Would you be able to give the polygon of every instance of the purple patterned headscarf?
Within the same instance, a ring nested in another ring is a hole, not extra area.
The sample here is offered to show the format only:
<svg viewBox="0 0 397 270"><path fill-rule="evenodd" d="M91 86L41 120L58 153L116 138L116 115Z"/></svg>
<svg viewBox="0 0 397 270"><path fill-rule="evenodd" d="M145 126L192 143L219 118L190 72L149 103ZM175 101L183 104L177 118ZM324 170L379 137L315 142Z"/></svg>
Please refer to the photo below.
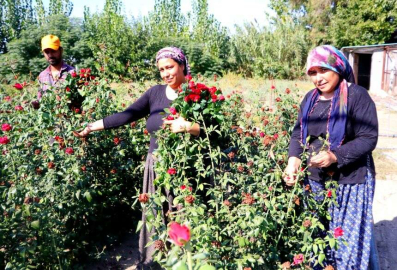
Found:
<svg viewBox="0 0 397 270"><path fill-rule="evenodd" d="M348 103L348 82L355 82L352 69L344 54L332 46L328 45L315 47L309 54L307 61L307 74L312 67L323 67L333 71L340 75L340 81L335 90L331 103L331 108L328 116L327 131L329 134L330 149L333 150L340 146L344 140L346 127ZM306 144L306 139L308 135L308 124L310 113L319 100L321 90L315 89L312 93L311 98L306 103L302 111L301 126L301 139L303 144Z"/></svg>
<svg viewBox="0 0 397 270"><path fill-rule="evenodd" d="M189 65L186 57L181 49L176 47L165 47L157 52L156 59L156 63L161 59L167 58L171 58L179 64L183 64L185 66L184 73L185 76L189 74L190 74L190 67Z"/></svg>

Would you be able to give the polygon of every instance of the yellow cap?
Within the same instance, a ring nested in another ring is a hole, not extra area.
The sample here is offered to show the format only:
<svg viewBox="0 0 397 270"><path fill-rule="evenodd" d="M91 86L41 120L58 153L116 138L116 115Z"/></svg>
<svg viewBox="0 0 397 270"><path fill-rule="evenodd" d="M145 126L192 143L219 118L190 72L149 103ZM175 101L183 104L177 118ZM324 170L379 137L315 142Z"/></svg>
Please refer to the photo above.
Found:
<svg viewBox="0 0 397 270"><path fill-rule="evenodd" d="M57 36L53 35L46 35L48 36L44 36L41 41L41 47L42 51L49 48L54 50L58 50L61 45L60 40Z"/></svg>

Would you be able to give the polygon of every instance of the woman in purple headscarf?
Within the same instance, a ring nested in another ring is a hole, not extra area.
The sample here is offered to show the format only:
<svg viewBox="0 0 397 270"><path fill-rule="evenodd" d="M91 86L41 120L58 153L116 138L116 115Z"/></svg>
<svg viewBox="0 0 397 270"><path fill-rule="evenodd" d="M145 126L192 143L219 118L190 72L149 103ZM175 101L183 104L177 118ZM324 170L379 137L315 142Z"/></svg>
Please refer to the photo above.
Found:
<svg viewBox="0 0 397 270"><path fill-rule="evenodd" d="M331 178L338 181L337 198L338 205L332 205L329 210L331 217L328 229L344 232L343 238L347 241L348 245L340 244L338 250L330 252L326 263L340 269L378 269L376 249L374 245L372 207L375 183L375 171L372 153L376 146L378 137L378 125L376 107L366 89L355 84L352 69L345 56L333 46L326 45L317 47L310 52L307 62L307 73L314 84L315 88L307 93L301 104L298 119L292 134L289 150L289 158L285 173L284 181L290 186L295 184L296 180L294 176L301 165L301 155L306 148L309 155L309 159L306 164L310 173L306 181L310 186L312 191L316 193L325 190L325 182ZM328 147L324 148L324 142L328 139Z"/></svg>
<svg viewBox="0 0 397 270"><path fill-rule="evenodd" d="M167 47L160 50L156 56L156 61L161 77L166 85L156 85L147 90L137 101L132 104L124 111L107 117L90 124L81 132L75 132L76 137L84 137L94 131L115 128L132 122L142 118L148 116L146 126L151 135L149 151L147 157L144 174L143 189L142 193L155 193L155 187L153 182L156 177L154 170L154 158L152 154L157 147L155 133L160 129L163 124L169 124L172 132L176 133L181 132L187 132L197 136L200 132L200 128L199 124L189 122L181 117L174 120L163 120L164 116L164 109L169 108L172 101L177 98L180 85L185 82L185 77L191 73L187 59L181 49L174 47ZM152 255L154 251L154 246L145 247L151 240L152 232L147 229L146 224L146 216L143 212L142 217L143 225L140 234L139 246L141 266L145 269L157 266L153 264ZM164 214L172 208L172 195L167 191L168 203L163 210Z"/></svg>

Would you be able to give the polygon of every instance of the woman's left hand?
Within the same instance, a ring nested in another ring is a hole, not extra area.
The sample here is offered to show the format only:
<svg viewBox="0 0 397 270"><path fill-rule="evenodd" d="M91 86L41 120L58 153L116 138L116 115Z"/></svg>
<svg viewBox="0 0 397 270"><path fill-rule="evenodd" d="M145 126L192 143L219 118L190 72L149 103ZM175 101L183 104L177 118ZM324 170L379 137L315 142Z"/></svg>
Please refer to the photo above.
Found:
<svg viewBox="0 0 397 270"><path fill-rule="evenodd" d="M311 167L316 167L321 168L328 167L332 164L337 162L337 158L335 155L335 154L330 151L321 151L316 155L312 157L311 157L309 165Z"/></svg>

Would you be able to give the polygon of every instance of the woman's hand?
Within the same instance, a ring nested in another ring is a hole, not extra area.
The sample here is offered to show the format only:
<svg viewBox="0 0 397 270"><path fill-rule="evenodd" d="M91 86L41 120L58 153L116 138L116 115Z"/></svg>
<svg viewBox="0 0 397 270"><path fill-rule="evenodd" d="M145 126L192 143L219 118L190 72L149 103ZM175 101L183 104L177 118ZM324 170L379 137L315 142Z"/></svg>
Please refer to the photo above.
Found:
<svg viewBox="0 0 397 270"><path fill-rule="evenodd" d="M170 125L170 128L171 132L176 133L183 132L187 132L195 136L198 136L200 131L200 126L196 123L192 124L192 122L187 121L182 117L178 117L177 119L173 120L164 120L164 124L169 125Z"/></svg>
<svg viewBox="0 0 397 270"><path fill-rule="evenodd" d="M296 176L298 172L298 169L301 163L301 161L299 158L295 157L290 157L288 161L288 164L284 171L283 176L283 178L287 186L292 186L296 184L297 178Z"/></svg>
<svg viewBox="0 0 397 270"><path fill-rule="evenodd" d="M311 157L309 165L311 167L323 168L328 167L332 164L337 162L337 158L334 153L333 153L330 151L321 151L316 155L312 157Z"/></svg>
<svg viewBox="0 0 397 270"><path fill-rule="evenodd" d="M82 138L88 136L91 132L96 131L103 130L104 128L103 120L99 120L93 123L88 124L83 130L79 132L75 131L73 131L73 135L77 137Z"/></svg>

